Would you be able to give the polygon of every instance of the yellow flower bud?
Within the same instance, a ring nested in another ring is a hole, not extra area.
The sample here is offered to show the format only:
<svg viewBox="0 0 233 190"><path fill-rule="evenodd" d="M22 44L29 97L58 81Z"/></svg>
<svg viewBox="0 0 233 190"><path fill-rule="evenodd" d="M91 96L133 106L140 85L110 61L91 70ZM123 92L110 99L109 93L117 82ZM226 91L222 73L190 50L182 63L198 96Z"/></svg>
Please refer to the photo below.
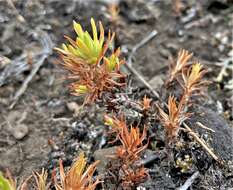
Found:
<svg viewBox="0 0 233 190"><path fill-rule="evenodd" d="M114 122L112 118L106 115L105 114L104 119L105 123L104 124L109 126L114 127Z"/></svg>
<svg viewBox="0 0 233 190"><path fill-rule="evenodd" d="M86 85L79 85L77 89L75 89L76 92L80 94L86 94L90 91L89 90Z"/></svg>

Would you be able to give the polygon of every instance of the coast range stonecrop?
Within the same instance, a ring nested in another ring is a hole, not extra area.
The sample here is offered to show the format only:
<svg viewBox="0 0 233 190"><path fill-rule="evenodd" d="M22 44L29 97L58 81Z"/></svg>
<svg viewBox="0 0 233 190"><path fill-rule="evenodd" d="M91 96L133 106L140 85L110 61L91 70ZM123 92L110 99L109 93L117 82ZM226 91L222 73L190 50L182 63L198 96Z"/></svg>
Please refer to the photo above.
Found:
<svg viewBox="0 0 233 190"><path fill-rule="evenodd" d="M143 142L147 140L147 129L145 126L142 133L140 131L139 127L135 127L131 126L129 130L125 119L125 118L122 114L119 119L115 116L111 117L107 115L105 115L105 124L111 127L111 133L116 135L116 138L114 142L118 140L119 140L121 145L117 147L115 154L121 163L121 166L119 170L119 177L120 175L122 185L128 187L133 187L134 185L144 181L149 175L147 171L144 167L145 166L139 166L138 167L137 162L141 160L141 155L143 151L147 148L148 144L148 140L145 146Z"/></svg>
<svg viewBox="0 0 233 190"><path fill-rule="evenodd" d="M92 179L97 165L100 161L96 161L90 165L86 168L87 162L83 152L81 153L78 158L73 165L66 174L61 160L60 163L60 182L57 181L55 176L54 175L55 183L55 189L58 190L94 190L96 187L100 182L98 178L95 180Z"/></svg>
<svg viewBox="0 0 233 190"><path fill-rule="evenodd" d="M112 92L114 88L118 88L124 86L125 84L122 79L126 77L120 72L120 67L124 62L124 60L120 60L120 50L119 48L109 54L108 50L109 50L112 42L114 38L115 34L109 31L107 40L105 41L104 33L104 29L100 21L99 24L99 37L94 19L92 17L91 22L93 37L86 31L84 31L79 23L73 22L73 26L77 36L76 41L67 36L65 36L69 43L67 44L63 44L61 48L55 48L59 53L63 61L62 66L71 73L68 78L74 80L70 85L71 93L77 96L84 95L85 99L84 103L90 103L102 97L103 92Z"/></svg>
<svg viewBox="0 0 233 190"><path fill-rule="evenodd" d="M188 113L187 110L191 104L191 97L199 95L203 95L202 89L210 82L203 79L204 76L207 72L199 62L193 62L188 66L187 62L192 56L192 54L185 50L181 50L178 54L177 62L175 68L172 65L168 82L171 82L176 79L181 86L183 90L182 96L181 96L180 100L176 101L174 97L170 95L169 97L167 106L168 110L168 114L166 113L158 106L160 116L160 120L165 128L166 138L167 145L175 141L179 131L181 124L192 115L192 113ZM181 75L181 80L178 79L178 75Z"/></svg>

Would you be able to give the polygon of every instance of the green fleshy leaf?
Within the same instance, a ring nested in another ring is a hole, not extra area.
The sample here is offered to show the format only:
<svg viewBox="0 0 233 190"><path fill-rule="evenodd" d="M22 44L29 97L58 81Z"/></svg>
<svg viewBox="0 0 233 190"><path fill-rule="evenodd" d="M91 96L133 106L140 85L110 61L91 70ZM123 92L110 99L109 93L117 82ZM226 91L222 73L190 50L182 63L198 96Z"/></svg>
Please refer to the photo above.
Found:
<svg viewBox="0 0 233 190"><path fill-rule="evenodd" d="M1 172L0 173L0 190L15 190L10 183L10 181L3 176Z"/></svg>
<svg viewBox="0 0 233 190"><path fill-rule="evenodd" d="M82 38L84 32L83 31L81 25L77 23L74 21L73 22L73 26L75 31L80 38Z"/></svg>

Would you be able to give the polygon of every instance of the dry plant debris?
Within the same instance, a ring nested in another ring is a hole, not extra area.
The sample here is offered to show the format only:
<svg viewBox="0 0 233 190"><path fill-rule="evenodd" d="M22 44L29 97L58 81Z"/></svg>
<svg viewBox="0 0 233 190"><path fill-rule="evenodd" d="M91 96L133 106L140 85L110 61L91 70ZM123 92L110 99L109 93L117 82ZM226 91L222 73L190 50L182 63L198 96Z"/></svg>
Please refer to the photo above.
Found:
<svg viewBox="0 0 233 190"><path fill-rule="evenodd" d="M215 82L222 83L225 76L226 77L230 77L228 76L233 74L229 74L232 73L233 69L233 58L232 60L233 54L233 50L231 50L228 54L228 56L226 58L220 59L220 62L216 64L221 67L221 69L218 75L215 79ZM232 90L233 88L233 80L232 76L231 77L226 83L224 86L224 88Z"/></svg>
<svg viewBox="0 0 233 190"><path fill-rule="evenodd" d="M176 61L172 60L171 59L171 64L169 66L169 76L167 82L166 80L166 84L168 84L174 80L182 71L186 67L188 66L188 61L192 58L193 54L188 52L187 50L181 49L178 54Z"/></svg>
<svg viewBox="0 0 233 190"><path fill-rule="evenodd" d="M119 20L119 14L120 10L118 5L116 3L113 3L109 4L108 8L109 16L108 14L110 22L114 25L117 25L117 23Z"/></svg>
<svg viewBox="0 0 233 190"><path fill-rule="evenodd" d="M41 172L42 173L35 172L33 175L33 176L35 180L36 185L36 189L41 190L45 190L49 189L49 185L51 184L47 184L48 172L43 168Z"/></svg>
<svg viewBox="0 0 233 190"><path fill-rule="evenodd" d="M151 106L152 99L148 98L147 98L146 94L143 98L143 99L140 103L141 106L143 111L145 112L146 111L150 110Z"/></svg>

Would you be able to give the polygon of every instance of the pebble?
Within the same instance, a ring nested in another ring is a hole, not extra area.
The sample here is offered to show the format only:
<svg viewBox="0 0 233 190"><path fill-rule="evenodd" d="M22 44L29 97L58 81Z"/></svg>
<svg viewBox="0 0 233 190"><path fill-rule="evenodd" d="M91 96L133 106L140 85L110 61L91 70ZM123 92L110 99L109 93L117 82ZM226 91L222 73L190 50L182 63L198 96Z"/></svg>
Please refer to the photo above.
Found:
<svg viewBox="0 0 233 190"><path fill-rule="evenodd" d="M11 135L13 135L16 140L20 140L24 138L29 132L28 126L22 122L26 119L27 115L27 112L22 112L19 110L10 112L7 118L8 128L7 128Z"/></svg>
<svg viewBox="0 0 233 190"><path fill-rule="evenodd" d="M28 126L24 124L18 124L18 125L11 129L11 133L14 137L16 140L20 140L24 138L29 132Z"/></svg>
<svg viewBox="0 0 233 190"><path fill-rule="evenodd" d="M75 116L76 115L79 113L80 107L76 102L69 102L66 104L68 109L72 112L74 112Z"/></svg>
<svg viewBox="0 0 233 190"><path fill-rule="evenodd" d="M160 89L164 83L163 78L164 80L164 75L156 75L156 76L152 78L149 82L149 83L152 87L154 90Z"/></svg>
<svg viewBox="0 0 233 190"><path fill-rule="evenodd" d="M106 167L108 163L112 160L112 157L115 157L115 153L117 148L117 146L113 146L115 147L106 148L97 150L94 152L94 159L96 160L100 160L100 162L97 166L97 171L101 174L105 173Z"/></svg>

